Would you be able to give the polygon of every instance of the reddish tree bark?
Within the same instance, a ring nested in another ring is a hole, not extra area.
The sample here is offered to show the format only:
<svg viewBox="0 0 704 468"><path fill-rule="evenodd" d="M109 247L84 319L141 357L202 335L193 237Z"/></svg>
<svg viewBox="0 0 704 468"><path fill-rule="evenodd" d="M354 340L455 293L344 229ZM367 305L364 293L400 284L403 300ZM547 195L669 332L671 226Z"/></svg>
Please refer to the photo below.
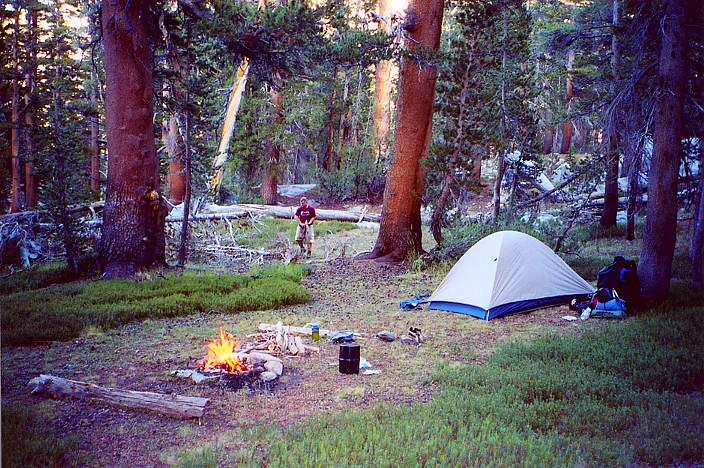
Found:
<svg viewBox="0 0 704 468"><path fill-rule="evenodd" d="M574 94L572 70L574 65L575 55L574 49L568 52L567 70L566 91L565 101L567 114L571 111ZM568 119L568 120L564 122L562 130L562 140L560 150L560 154L568 154L572 145L573 127L572 121Z"/></svg>
<svg viewBox="0 0 704 468"><path fill-rule="evenodd" d="M185 146L184 139L179 128L178 121L176 115L171 115L168 120L164 124L162 130L163 139L169 158L169 168L168 175L169 197L170 201L176 204L183 202L186 194L186 170L184 157L185 153Z"/></svg>
<svg viewBox="0 0 704 468"><path fill-rule="evenodd" d="M392 61L384 60L376 64L375 71L375 87L373 119L373 142L374 146L373 151L376 162L388 151L388 135L390 128L391 79ZM384 30L389 34L391 27L391 0L378 0L378 14L385 19L384 26Z"/></svg>
<svg viewBox="0 0 704 468"><path fill-rule="evenodd" d="M274 142L273 135L267 140L265 154L265 173L261 188L261 194L265 204L269 205L273 205L277 204L278 198L278 178L280 157L281 149L279 144ZM270 94L274 111L274 116L273 121L274 127L278 127L284 120L283 95L272 87Z"/></svg>
<svg viewBox="0 0 704 468"><path fill-rule="evenodd" d="M395 261L407 258L410 253L422 251L420 221L420 210L425 171L421 164L422 157L430 140L434 96L437 71L435 67L427 65L420 67L418 63L405 57L402 62L399 89L397 122L393 161L387 176L379 235L374 248L368 258L382 259ZM443 16L443 0L410 0L407 12L410 24L407 28L409 36L405 41L405 46L412 50L424 48L438 50Z"/></svg>
<svg viewBox="0 0 704 468"><path fill-rule="evenodd" d="M12 50L13 58L13 75L12 80L11 121L12 125L11 134L11 162L12 176L11 199L11 212L19 212L23 207L23 200L21 182L21 166L19 156L19 131L20 129L18 107L19 109L19 85L17 76L19 72L19 10L15 12L13 42Z"/></svg>
<svg viewBox="0 0 704 468"><path fill-rule="evenodd" d="M153 126L153 48L150 34L155 27L150 9L151 3L145 0L115 0L102 2L102 17L106 80L106 124L108 144L108 167L107 190L101 246L101 260L108 278L129 276L138 269L152 266L163 257L163 215L159 191L158 161L155 146Z"/></svg>
<svg viewBox="0 0 704 468"><path fill-rule="evenodd" d="M677 181L681 152L681 142L683 131L683 110L688 70L687 58L688 42L685 20L686 0L667 0L661 27L661 42L659 60L659 92L655 122L653 152L648 180L648 195L647 214L640 257L639 273L643 289L643 297L646 302L657 302L664 299L669 291L673 257L676 239L677 217Z"/></svg>

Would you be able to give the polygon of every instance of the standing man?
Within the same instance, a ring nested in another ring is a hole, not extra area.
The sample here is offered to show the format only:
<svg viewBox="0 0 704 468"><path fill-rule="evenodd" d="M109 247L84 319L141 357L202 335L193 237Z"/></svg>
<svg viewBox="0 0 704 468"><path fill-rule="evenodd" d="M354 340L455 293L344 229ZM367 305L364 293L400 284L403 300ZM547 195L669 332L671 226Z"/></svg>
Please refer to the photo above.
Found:
<svg viewBox="0 0 704 468"><path fill-rule="evenodd" d="M308 205L307 198L302 196L300 200L300 205L296 211L295 216L298 223L295 239L300 248L301 255L305 254L309 258L311 257L314 238L314 230L313 225L316 219L316 213L314 208ZM304 245L304 241L307 245L307 253Z"/></svg>

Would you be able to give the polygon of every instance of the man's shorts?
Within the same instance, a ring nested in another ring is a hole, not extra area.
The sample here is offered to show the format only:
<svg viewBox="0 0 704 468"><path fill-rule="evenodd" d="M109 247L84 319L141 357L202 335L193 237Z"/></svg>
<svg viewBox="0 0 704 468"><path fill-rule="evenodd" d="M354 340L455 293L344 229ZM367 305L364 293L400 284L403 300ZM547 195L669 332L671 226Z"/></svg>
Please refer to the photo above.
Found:
<svg viewBox="0 0 704 468"><path fill-rule="evenodd" d="M314 230L313 226L307 226L303 229L299 224L297 227L295 239L297 241L305 240L305 242L313 242L315 237Z"/></svg>

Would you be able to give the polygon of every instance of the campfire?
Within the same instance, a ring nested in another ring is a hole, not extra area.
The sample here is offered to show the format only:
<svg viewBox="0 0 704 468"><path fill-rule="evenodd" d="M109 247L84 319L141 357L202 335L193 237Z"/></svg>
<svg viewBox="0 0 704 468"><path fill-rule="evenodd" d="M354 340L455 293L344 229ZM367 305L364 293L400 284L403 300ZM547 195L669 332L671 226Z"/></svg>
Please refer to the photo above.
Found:
<svg viewBox="0 0 704 468"><path fill-rule="evenodd" d="M220 328L220 337L208 343L208 353L199 369L205 372L215 373L220 372L230 374L237 374L251 370L239 357L236 350L239 350L240 346L239 342L234 336Z"/></svg>
<svg viewBox="0 0 704 468"><path fill-rule="evenodd" d="M247 338L255 342L242 345L237 338L223 329L220 329L218 336L207 344L207 355L197 363L197 368L172 371L173 376L192 379L196 384L207 383L218 383L230 389L236 389L246 386L251 389L256 386L274 384L284 372L283 359L302 356L312 353L320 353L320 347L304 344L300 335L311 336L310 328L285 326L280 322L275 325L260 324L258 333L247 335ZM326 330L320 330L320 336L327 336L330 332Z"/></svg>

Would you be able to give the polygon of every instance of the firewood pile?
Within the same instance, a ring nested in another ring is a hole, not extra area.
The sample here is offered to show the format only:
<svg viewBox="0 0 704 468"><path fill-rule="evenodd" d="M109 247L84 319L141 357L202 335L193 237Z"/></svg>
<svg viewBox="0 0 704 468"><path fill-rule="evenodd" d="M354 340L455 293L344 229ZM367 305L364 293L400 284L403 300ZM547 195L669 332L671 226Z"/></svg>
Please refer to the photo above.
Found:
<svg viewBox="0 0 704 468"><path fill-rule="evenodd" d="M253 339L257 342L252 349L264 350L276 355L301 356L312 352L316 353L320 351L319 347L307 345L303 342L302 336L310 336L311 333L305 333L304 328L284 326L280 321L275 327L265 324L261 324L258 333L248 335L247 338Z"/></svg>

